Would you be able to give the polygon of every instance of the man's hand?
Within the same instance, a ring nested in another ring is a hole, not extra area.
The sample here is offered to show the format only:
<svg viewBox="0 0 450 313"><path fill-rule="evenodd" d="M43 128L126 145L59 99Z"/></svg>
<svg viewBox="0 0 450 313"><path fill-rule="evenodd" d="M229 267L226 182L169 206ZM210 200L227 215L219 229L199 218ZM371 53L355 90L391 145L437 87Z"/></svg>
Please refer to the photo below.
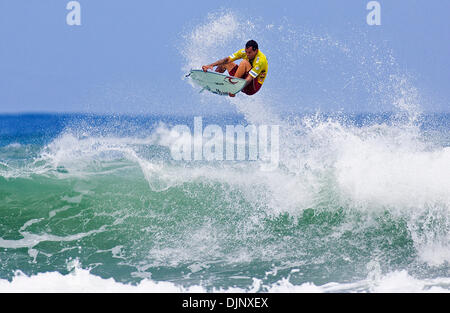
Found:
<svg viewBox="0 0 450 313"><path fill-rule="evenodd" d="M231 62L229 57L225 57L227 58L222 59L208 65L204 65L202 66L202 70L205 72L207 72L208 69L212 69L216 66L218 66L226 64L230 62Z"/></svg>
<svg viewBox="0 0 450 313"><path fill-rule="evenodd" d="M202 65L202 70L205 72L207 72L208 69L213 69L213 66L211 65L204 65L203 67Z"/></svg>

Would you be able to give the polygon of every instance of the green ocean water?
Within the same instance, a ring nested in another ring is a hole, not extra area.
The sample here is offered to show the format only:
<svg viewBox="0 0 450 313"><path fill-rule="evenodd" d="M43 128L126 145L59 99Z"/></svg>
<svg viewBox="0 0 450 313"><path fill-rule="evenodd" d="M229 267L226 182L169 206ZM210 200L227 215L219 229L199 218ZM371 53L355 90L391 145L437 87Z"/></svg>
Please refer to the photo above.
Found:
<svg viewBox="0 0 450 313"><path fill-rule="evenodd" d="M286 291L293 286L336 284L349 291L370 290L369 282L376 282L393 273L407 273L407 279L399 277L399 284L415 279L430 287L449 288L449 172L450 150L444 144L448 134L448 115L440 116L439 123L418 130L422 137L411 136L409 128L379 124L376 118L371 125L350 125L337 121L318 121L312 129L302 133L302 151L295 140L282 141L280 166L274 171L263 172L255 162L173 161L164 140L170 125L154 127L141 137L143 131L136 127L128 133L118 134L112 127L98 126L109 133L79 134L66 126L93 120L78 116L56 117L60 124L51 122L55 116L15 116L14 130L3 128L0 152L0 279L13 282L19 273L33 279L36 275L56 272L66 276L74 269L69 265L74 261L91 275L105 279L111 278L117 283L138 286L144 281L165 282L185 288L196 286L208 291L236 288L246 291L270 291L275 285ZM35 122L44 120L55 126L44 133L34 130ZM424 140L431 132L436 139L434 143ZM107 117L97 117L106 125L112 125ZM144 119L139 122L145 130L149 121ZM243 123L237 116L234 123ZM353 124L365 118L358 117Z"/></svg>

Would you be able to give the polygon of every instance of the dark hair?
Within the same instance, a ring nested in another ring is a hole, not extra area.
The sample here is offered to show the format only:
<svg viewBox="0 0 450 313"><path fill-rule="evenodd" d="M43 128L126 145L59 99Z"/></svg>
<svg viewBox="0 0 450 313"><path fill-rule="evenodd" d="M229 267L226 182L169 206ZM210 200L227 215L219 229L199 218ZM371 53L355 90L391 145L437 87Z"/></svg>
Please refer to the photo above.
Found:
<svg viewBox="0 0 450 313"><path fill-rule="evenodd" d="M245 48L247 49L247 48L251 47L253 48L253 52L254 51L258 49L258 45L256 41L252 40L249 40L246 44Z"/></svg>

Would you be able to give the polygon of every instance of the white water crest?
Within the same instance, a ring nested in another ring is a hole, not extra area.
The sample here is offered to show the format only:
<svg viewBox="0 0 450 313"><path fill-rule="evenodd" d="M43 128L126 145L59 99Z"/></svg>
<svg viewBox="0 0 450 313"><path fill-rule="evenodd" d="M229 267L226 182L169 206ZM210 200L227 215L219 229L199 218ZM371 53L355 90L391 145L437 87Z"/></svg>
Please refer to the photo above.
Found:
<svg viewBox="0 0 450 313"><path fill-rule="evenodd" d="M204 293L208 292L233 293L254 293L258 292L281 293L334 293L338 292L363 293L369 292L374 293L450 293L450 278L417 279L410 275L405 271L392 272L383 275L379 274L370 274L367 279L351 283L338 283L332 282L322 285L317 285L313 283L305 283L298 285L291 283L288 277L269 285L264 284L260 279L253 278L253 283L246 288L233 287L225 288L214 288L209 290L200 285L186 287L170 282L160 282L149 279L144 279L138 285L125 284L118 282L111 278L107 279L91 274L89 270L80 268L79 261L70 262L71 272L66 275L56 272L40 273L29 277L18 270L11 281L0 280L0 292L5 293L71 293L75 292L88 293L177 293Z"/></svg>

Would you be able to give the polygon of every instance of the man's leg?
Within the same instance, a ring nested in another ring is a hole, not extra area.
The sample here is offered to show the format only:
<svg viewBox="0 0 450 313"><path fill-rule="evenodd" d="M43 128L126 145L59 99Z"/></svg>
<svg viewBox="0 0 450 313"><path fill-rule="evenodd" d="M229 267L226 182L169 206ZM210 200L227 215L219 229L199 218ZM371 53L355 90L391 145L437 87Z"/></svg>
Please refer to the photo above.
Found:
<svg viewBox="0 0 450 313"><path fill-rule="evenodd" d="M244 60L241 61L237 70L234 76L234 77L243 78L244 78L245 74L249 72L252 68L252 67L249 61L244 59Z"/></svg>

